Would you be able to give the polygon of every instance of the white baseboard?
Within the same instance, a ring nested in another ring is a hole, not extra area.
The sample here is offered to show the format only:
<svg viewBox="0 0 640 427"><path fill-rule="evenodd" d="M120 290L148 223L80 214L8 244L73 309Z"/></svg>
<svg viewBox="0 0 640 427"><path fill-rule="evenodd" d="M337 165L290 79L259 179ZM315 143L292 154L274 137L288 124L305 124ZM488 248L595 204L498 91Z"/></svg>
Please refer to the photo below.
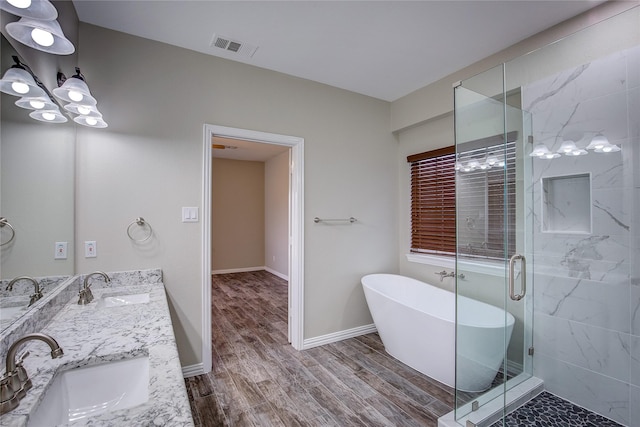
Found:
<svg viewBox="0 0 640 427"><path fill-rule="evenodd" d="M265 270L265 266L258 266L254 267L248 267L231 269L213 270L212 270L211 274L225 274L232 273L245 272L260 271Z"/></svg>
<svg viewBox="0 0 640 427"><path fill-rule="evenodd" d="M193 365L183 366L182 369L183 378L186 378L195 376L205 374L203 366L203 364L201 363Z"/></svg>
<svg viewBox="0 0 640 427"><path fill-rule="evenodd" d="M264 270L284 280L288 282L289 281L289 277L288 276L277 271L268 267L264 267Z"/></svg>
<svg viewBox="0 0 640 427"><path fill-rule="evenodd" d="M268 267L264 266L257 266L255 267L250 267L230 269L212 270L211 274L213 275L220 274L224 274L244 272L261 271L266 271L284 280L289 281L289 277L288 276Z"/></svg>
<svg viewBox="0 0 640 427"><path fill-rule="evenodd" d="M304 340L302 349L303 350L339 341L371 333L378 331L377 330L374 324L371 324L362 326L329 334Z"/></svg>
<svg viewBox="0 0 640 427"><path fill-rule="evenodd" d="M371 324L362 326L329 334L304 340L302 350L336 342L355 337L371 333L378 331L377 330L374 324ZM182 373L184 378L200 375L204 374L203 363L185 366L182 367Z"/></svg>

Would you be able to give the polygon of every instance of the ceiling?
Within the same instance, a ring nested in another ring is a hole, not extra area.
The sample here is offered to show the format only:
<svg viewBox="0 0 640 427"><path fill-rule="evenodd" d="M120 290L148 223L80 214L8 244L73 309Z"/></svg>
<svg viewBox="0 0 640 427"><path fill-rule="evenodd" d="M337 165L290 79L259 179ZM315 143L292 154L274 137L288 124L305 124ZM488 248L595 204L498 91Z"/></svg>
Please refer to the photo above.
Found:
<svg viewBox="0 0 640 427"><path fill-rule="evenodd" d="M297 1L127 0L73 0L80 21L200 52L318 82L387 101L393 101L528 37L600 4L605 0L531 0L365 1ZM211 142L238 148L212 149L214 157L252 161L265 161L288 149L282 146L235 140ZM214 46L214 37L240 43L241 47L237 52Z"/></svg>
<svg viewBox="0 0 640 427"><path fill-rule="evenodd" d="M237 139L226 138L214 136L212 139L212 157L226 159L264 162L284 152L289 150L290 147L274 144L254 142Z"/></svg>
<svg viewBox="0 0 640 427"><path fill-rule="evenodd" d="M443 77L603 2L603 0L565 0L387 1L183 1L151 0L73 0L80 21L142 37L315 81L387 101L393 101ZM215 35L241 44L241 50L234 52L210 45Z"/></svg>

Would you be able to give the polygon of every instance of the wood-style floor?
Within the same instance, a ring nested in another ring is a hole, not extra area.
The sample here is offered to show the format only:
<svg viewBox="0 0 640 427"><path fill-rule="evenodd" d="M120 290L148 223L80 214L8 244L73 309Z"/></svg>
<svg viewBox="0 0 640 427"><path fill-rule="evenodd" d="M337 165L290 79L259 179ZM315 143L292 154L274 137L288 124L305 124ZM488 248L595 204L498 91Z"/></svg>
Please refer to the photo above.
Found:
<svg viewBox="0 0 640 427"><path fill-rule="evenodd" d="M404 365L387 355L377 334L370 334L302 351L295 351L287 341L287 282L267 272L255 272L214 275L212 290L213 370L208 374L185 379L196 426L437 426L437 418L451 410L454 402L453 389L435 381Z"/></svg>

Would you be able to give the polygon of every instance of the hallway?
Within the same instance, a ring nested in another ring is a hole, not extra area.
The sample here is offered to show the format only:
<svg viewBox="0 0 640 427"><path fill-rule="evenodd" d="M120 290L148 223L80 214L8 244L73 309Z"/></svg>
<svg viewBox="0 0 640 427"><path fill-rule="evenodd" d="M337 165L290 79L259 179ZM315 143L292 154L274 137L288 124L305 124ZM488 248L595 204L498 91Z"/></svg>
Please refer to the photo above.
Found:
<svg viewBox="0 0 640 427"><path fill-rule="evenodd" d="M377 334L371 334L298 352L287 343L287 282L265 271L254 272L214 275L212 282L213 369L210 373L185 379L196 426L436 426L438 417L450 411L454 402L453 390L400 363L386 354Z"/></svg>

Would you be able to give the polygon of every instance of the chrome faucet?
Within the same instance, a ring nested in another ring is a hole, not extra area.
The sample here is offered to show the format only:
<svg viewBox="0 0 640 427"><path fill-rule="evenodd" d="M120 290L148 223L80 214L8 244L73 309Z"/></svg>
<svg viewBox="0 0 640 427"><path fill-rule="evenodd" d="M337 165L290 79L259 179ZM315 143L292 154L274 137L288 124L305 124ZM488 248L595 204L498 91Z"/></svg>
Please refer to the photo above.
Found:
<svg viewBox="0 0 640 427"><path fill-rule="evenodd" d="M11 291L15 283L21 280L26 280L32 282L35 288L35 293L30 296L30 301L29 306L31 305L43 297L42 291L40 287L38 282L34 278L27 276L21 276L17 277L10 281L5 290Z"/></svg>
<svg viewBox="0 0 640 427"><path fill-rule="evenodd" d="M26 395L26 391L30 389L32 385L27 373L22 364L23 359L29 354L27 353L16 363L16 354L20 346L30 340L39 340L48 344L51 349L51 357L56 358L60 357L64 354L62 349L55 339L47 335L39 333L32 333L24 336L13 343L9 348L6 358L6 368L4 376L0 380L0 414L4 414L14 409L19 405L19 401Z"/></svg>
<svg viewBox="0 0 640 427"><path fill-rule="evenodd" d="M455 277L455 273L453 271L449 273L448 273L444 270L438 273L434 273L440 276L440 281L442 282L445 277Z"/></svg>
<svg viewBox="0 0 640 427"><path fill-rule="evenodd" d="M98 275L103 277L106 283L109 283L111 280L107 274L101 271L96 271L85 276L83 284L83 288L80 290L78 304L83 305L90 303L94 298L92 293L90 289L89 279L94 275Z"/></svg>
<svg viewBox="0 0 640 427"><path fill-rule="evenodd" d="M440 276L440 281L442 282L445 277L456 277L456 275L454 271L452 271L448 273L444 270L435 274ZM458 276L458 278L463 279L465 278L465 275L461 273Z"/></svg>

